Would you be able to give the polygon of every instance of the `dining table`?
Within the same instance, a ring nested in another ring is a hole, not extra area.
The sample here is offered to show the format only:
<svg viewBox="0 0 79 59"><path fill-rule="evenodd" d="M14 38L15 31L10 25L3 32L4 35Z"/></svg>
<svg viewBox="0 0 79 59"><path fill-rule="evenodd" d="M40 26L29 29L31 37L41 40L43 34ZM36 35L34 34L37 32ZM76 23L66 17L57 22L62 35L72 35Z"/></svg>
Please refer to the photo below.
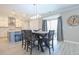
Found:
<svg viewBox="0 0 79 59"><path fill-rule="evenodd" d="M38 46L42 47L41 48L41 51L44 52L43 45L43 41L47 46L46 40L44 39L48 33L48 31L32 31L33 34L38 37Z"/></svg>

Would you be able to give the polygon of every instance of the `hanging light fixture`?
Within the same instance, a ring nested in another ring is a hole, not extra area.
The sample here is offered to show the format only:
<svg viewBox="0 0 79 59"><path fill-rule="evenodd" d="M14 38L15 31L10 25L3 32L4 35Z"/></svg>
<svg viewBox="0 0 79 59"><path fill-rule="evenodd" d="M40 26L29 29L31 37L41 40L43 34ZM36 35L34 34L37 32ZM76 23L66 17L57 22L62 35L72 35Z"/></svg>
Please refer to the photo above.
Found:
<svg viewBox="0 0 79 59"><path fill-rule="evenodd" d="M34 12L34 16L30 17L30 19L37 19L41 17L37 12L38 12L37 9L37 4L33 4L34 8L35 8Z"/></svg>

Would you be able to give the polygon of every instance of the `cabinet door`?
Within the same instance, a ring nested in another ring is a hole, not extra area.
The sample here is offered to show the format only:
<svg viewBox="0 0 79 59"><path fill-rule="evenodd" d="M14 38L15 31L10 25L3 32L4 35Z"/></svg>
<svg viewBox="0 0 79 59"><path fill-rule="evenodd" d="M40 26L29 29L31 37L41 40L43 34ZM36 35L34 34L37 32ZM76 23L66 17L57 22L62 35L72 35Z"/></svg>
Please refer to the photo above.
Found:
<svg viewBox="0 0 79 59"><path fill-rule="evenodd" d="M15 41L15 36L14 38L15 34L14 32L9 32L9 41L10 43L14 43Z"/></svg>

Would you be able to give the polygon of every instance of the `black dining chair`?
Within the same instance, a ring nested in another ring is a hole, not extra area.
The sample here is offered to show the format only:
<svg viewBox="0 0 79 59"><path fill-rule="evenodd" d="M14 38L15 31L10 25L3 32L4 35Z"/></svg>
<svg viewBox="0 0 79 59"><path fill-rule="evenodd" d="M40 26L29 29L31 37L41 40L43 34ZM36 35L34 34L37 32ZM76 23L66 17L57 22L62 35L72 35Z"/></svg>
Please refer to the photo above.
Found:
<svg viewBox="0 0 79 59"><path fill-rule="evenodd" d="M53 41L54 37L54 30L49 30L48 34L43 38L43 42L46 44L44 46L48 47L49 50L49 54L51 54L51 49L50 51L51 47L51 45L54 52L54 49ZM50 43L50 41L52 41L52 46Z"/></svg>
<svg viewBox="0 0 79 59"><path fill-rule="evenodd" d="M43 46L44 47L46 45L47 46L48 46L47 41L45 38L47 34L48 33L44 33L42 34L38 34L38 51L40 46L42 52L44 52ZM44 45L43 44L44 42L46 44Z"/></svg>
<svg viewBox="0 0 79 59"><path fill-rule="evenodd" d="M49 30L48 36L47 40L48 38L49 45L49 49L51 48L50 46L52 46L53 51L54 51L54 46L53 42L54 38L54 30ZM50 43L50 41L52 41L52 45ZM50 49L49 52L49 54L51 54Z"/></svg>
<svg viewBox="0 0 79 59"><path fill-rule="evenodd" d="M26 30L25 33L25 42L26 40L25 48L27 45L27 50L26 48L27 52L29 48L30 50L30 54L32 54L32 48L33 50L35 40L33 34L32 35L32 30Z"/></svg>
<svg viewBox="0 0 79 59"><path fill-rule="evenodd" d="M21 36L22 44L22 48L26 49L26 45L25 47L26 43L26 37L25 39L26 33L25 35L26 30L21 30Z"/></svg>

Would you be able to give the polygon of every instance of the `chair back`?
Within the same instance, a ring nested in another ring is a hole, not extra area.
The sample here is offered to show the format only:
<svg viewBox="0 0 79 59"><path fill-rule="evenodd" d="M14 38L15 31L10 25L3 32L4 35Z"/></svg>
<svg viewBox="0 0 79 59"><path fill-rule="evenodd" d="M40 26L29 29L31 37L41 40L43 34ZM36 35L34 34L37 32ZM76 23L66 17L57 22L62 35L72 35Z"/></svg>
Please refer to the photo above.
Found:
<svg viewBox="0 0 79 59"><path fill-rule="evenodd" d="M23 41L25 38L25 34L26 30L21 30L21 34Z"/></svg>
<svg viewBox="0 0 79 59"><path fill-rule="evenodd" d="M49 40L53 40L54 34L54 30L49 30L48 36Z"/></svg>
<svg viewBox="0 0 79 59"><path fill-rule="evenodd" d="M32 39L32 30L26 30L25 32L25 36L26 40L31 41Z"/></svg>

